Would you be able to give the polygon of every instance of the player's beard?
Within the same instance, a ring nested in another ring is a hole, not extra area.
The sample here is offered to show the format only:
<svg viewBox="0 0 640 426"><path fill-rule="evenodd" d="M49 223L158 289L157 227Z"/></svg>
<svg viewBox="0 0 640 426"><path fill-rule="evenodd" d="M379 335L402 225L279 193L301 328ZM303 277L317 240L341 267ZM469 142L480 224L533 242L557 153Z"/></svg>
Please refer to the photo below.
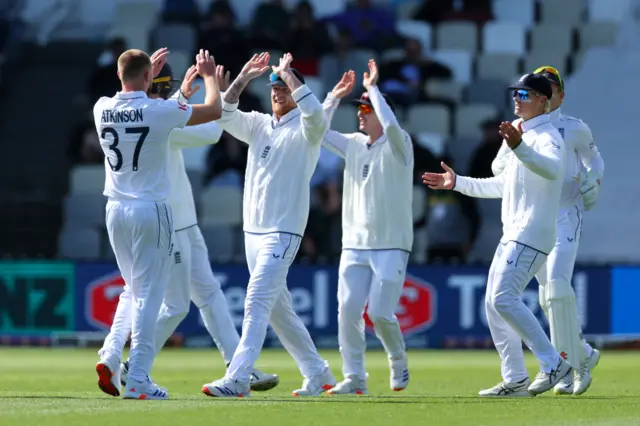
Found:
<svg viewBox="0 0 640 426"><path fill-rule="evenodd" d="M272 104L272 108L273 112L276 116L281 117L285 115L296 107L295 102L291 99L285 102L276 103L272 98L271 100Z"/></svg>

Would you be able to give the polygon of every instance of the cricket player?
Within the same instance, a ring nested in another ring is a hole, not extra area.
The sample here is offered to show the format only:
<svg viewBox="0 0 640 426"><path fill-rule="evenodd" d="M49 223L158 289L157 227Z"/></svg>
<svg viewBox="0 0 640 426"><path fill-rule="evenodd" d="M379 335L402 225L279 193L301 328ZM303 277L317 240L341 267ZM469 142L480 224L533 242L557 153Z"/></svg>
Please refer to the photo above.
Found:
<svg viewBox="0 0 640 426"><path fill-rule="evenodd" d="M204 324L222 355L226 365L229 364L239 341L239 337L229 311L220 283L213 274L205 242L197 223L197 217L191 185L184 164L182 149L218 143L223 131L215 121L195 126L172 130L169 135L169 153L171 189L169 200L169 204L173 212L175 232L173 263L160 314L156 323L156 354L160 351L168 339L189 312L191 301L197 306ZM153 99L168 99L173 90L173 82L180 81L173 78L170 65L166 63L158 76L154 78L149 97ZM196 67L192 65L187 72L181 87L172 97L184 103L200 88L193 85L198 75ZM259 370L253 370L251 377L251 390L266 391L276 386L279 381L278 375L266 374ZM224 91L228 86L228 75L225 83L224 66L218 65L216 72L219 88ZM125 384L128 376L129 360L121 365L121 384Z"/></svg>
<svg viewBox="0 0 640 426"><path fill-rule="evenodd" d="M368 394L365 354L366 345L363 314L368 301L368 316L373 323L376 335L382 343L388 356L390 369L390 388L396 392L408 387L409 375L404 339L395 312L403 289L407 264L413 242L413 223L412 208L414 158L411 137L399 126L391 99L379 91L377 84L379 74L376 62L371 59L368 64L369 72L364 74L363 85L366 91L354 103L358 104L359 133L346 134L330 131L325 135L323 145L345 159L342 220L343 226L343 248L340 260L338 287L338 336L343 365L344 380L328 391L329 394ZM350 71L328 96L325 103L329 120L337 108L340 100L351 92L356 76Z"/></svg>
<svg viewBox="0 0 640 426"><path fill-rule="evenodd" d="M552 124L557 128L564 140L567 152L565 173L558 219L558 230L555 245L546 262L536 275L539 286L539 296L540 304L549 320L551 340L555 347L574 368L574 375L565 376L554 388L555 394L583 394L591 384L591 370L599 363L600 353L585 341L580 325L575 295L571 283L572 276L582 229L583 212L592 208L597 199L600 184L604 171L604 163L595 144L589 127L581 120L562 114L561 107L564 97L564 83L557 69L550 66L544 66L533 72L542 75L549 79L553 90L550 117ZM509 160L509 151L504 143L492 165L494 175L500 175Z"/></svg>
<svg viewBox="0 0 640 426"><path fill-rule="evenodd" d="M128 332L132 329L129 373L124 394L124 399L168 399L168 392L151 381L149 377L155 354L155 327L171 266L174 231L171 209L167 202L170 190L168 155L168 136L171 129L213 121L221 116L220 95L215 75L216 67L213 58L206 52L201 50L197 57L197 71L204 79L206 91L205 104L190 106L174 100L149 99L147 92L166 61L168 49L157 50L151 58L140 50L127 50L118 58L118 75L122 83L122 91L111 98L101 97L94 107L95 124L105 156L106 181L104 194L109 200L106 207L106 223L110 241L118 266L126 284L120 297L112 328L99 352L100 360L96 366L99 388L112 396L120 396L120 358Z"/></svg>
<svg viewBox="0 0 640 426"><path fill-rule="evenodd" d="M466 195L484 198L502 198L503 234L489 271L485 300L486 315L493 340L502 360L502 382L492 388L479 392L482 397L524 397L543 393L554 387L561 379L572 372L572 366L562 358L553 346L538 321L522 300L523 291L535 274L539 271L555 244L557 223L565 165L565 147L561 135L551 123L549 116L552 87L547 78L538 74L527 74L512 86L516 115L522 119L521 132L510 123L500 124L500 133L513 154L500 175L485 180L459 176L443 162L444 174L424 173L423 180L432 189L454 189ZM531 383L525 365L522 343L524 341L540 362L540 371Z"/></svg>
<svg viewBox="0 0 640 426"><path fill-rule="evenodd" d="M245 303L244 318L241 338L225 377L204 385L202 391L212 397L249 397L250 376L262 348L269 322L286 349L295 360L304 378L302 388L292 392L294 396L316 396L335 386L336 381L326 362L321 358L306 328L293 309L291 297L286 284L288 270L297 253L308 218L310 197L310 180L319 158L321 143L329 126L322 106L316 97L304 83L304 77L290 66L293 58L288 52L281 58L278 66L273 66L270 81L273 116L256 112L242 112L237 109L239 96L248 83L270 69L268 52L250 58L224 95L222 117L217 123L226 131L249 146L244 192L243 214L246 256L250 275Z"/></svg>

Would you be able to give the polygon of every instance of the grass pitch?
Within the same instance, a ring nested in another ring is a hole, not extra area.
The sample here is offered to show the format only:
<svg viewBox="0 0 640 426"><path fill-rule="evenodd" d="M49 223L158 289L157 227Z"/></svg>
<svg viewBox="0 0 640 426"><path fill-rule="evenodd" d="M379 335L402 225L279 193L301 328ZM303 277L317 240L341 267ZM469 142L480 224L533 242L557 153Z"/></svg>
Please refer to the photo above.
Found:
<svg viewBox="0 0 640 426"><path fill-rule="evenodd" d="M494 351L409 351L411 382L407 390L396 393L389 390L386 360L382 352L368 352L369 396L338 397L325 395L317 398L303 399L290 396L292 390L300 386L301 378L293 361L285 352L274 350L265 351L259 361L259 368L281 375L280 386L267 393L253 393L249 399L214 399L200 393L201 384L223 376L224 366L219 354L212 350L167 349L162 352L154 365L153 378L170 390L170 401L127 401L105 395L97 387L94 366L98 359L95 350L65 349L12 349L0 348L0 426L100 426L113 425L134 426L263 425L267 426L350 425L380 426L447 425L546 425L640 425L640 352L604 352L596 370L592 387L586 394L578 397L556 397L549 393L530 399L484 399L476 397L478 391L499 382L499 357ZM334 374L340 378L340 360L337 351L326 351L322 354L330 361ZM535 374L537 365L532 356L527 357L531 375Z"/></svg>

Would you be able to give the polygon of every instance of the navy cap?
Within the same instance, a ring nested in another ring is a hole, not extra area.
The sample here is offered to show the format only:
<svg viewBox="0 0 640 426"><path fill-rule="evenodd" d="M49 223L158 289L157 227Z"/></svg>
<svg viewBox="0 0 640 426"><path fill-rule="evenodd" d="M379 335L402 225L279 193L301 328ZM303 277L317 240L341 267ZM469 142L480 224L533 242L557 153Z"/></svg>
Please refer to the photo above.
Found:
<svg viewBox="0 0 640 426"><path fill-rule="evenodd" d="M537 92L547 97L547 99L551 99L553 94L551 83L548 78L541 74L527 74L522 76L519 81L515 84L509 87L509 89L515 89L528 90L532 91Z"/></svg>
<svg viewBox="0 0 640 426"><path fill-rule="evenodd" d="M373 105L370 100L368 92L364 92L359 99L356 99L352 100L352 103L358 105L365 105L371 107L373 110ZM391 110L395 112L395 106L393 102L389 96L387 94L381 93L381 94L383 98L391 109Z"/></svg>
<svg viewBox="0 0 640 426"><path fill-rule="evenodd" d="M270 82L266 85L271 86L286 86L286 84L279 76L272 72L270 76ZM294 68L290 68L291 72L297 77L300 82L304 84L305 80L301 73Z"/></svg>

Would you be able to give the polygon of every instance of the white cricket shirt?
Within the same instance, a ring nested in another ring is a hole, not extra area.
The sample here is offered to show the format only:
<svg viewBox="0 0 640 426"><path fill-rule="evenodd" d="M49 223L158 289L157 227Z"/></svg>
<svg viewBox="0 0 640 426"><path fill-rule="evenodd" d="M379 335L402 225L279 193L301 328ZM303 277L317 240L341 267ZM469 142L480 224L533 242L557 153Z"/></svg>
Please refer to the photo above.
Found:
<svg viewBox="0 0 640 426"><path fill-rule="evenodd" d="M375 112L383 128L383 135L371 144L368 136L362 133L344 134L328 130L322 145L345 159L342 218L343 228L342 249L378 250L391 249L411 251L413 243L413 170L414 164L413 147L410 136L400 126L393 112L382 96L377 87L373 87L368 92ZM330 121L340 101L330 93L325 100L324 107Z"/></svg>
<svg viewBox="0 0 640 426"><path fill-rule="evenodd" d="M466 195L482 198L502 198L502 213L503 233L502 242L516 241L547 254L551 251L555 243L557 221L564 178L565 162L565 146L561 135L551 122L548 114L544 114L522 123L522 142L512 151L514 155L509 155L504 171L497 176L486 179L479 179L461 176L457 176L454 189Z"/></svg>
<svg viewBox="0 0 640 426"><path fill-rule="evenodd" d="M113 98L101 97L94 106L94 119L101 146L105 156L106 177L104 195L113 200L138 200L158 202L166 202L170 189L170 178L168 168L168 139L171 129L184 127L190 118L192 110L190 106L174 100L149 99L144 91L122 93L118 92Z"/></svg>
<svg viewBox="0 0 640 426"><path fill-rule="evenodd" d="M243 206L244 231L254 233L285 232L302 236L308 220L310 196L310 180L319 158L321 143L328 126L322 106L308 87L303 85L291 93L298 106L278 120L266 114L255 112L242 112L237 109L238 104L223 104L222 118L217 121L221 128L239 140L249 145L244 187Z"/></svg>
<svg viewBox="0 0 640 426"><path fill-rule="evenodd" d="M173 130L169 133L169 169L171 185L169 200L173 215L174 227L176 231L191 227L197 224L197 214L191 184L185 168L182 149L187 148L193 148L218 143L222 134L222 130L215 121ZM171 97L185 103L189 101L178 93Z"/></svg>
<svg viewBox="0 0 640 426"><path fill-rule="evenodd" d="M565 143L566 151L566 160L564 180L561 199L561 210L583 204L580 190L579 173L584 170L594 171L600 179L604 175L604 162L593 139L589 126L581 120L562 114L561 109L557 108L549 114L551 123L557 128ZM511 150L504 142L501 148L492 164L493 175L498 175L504 168Z"/></svg>

